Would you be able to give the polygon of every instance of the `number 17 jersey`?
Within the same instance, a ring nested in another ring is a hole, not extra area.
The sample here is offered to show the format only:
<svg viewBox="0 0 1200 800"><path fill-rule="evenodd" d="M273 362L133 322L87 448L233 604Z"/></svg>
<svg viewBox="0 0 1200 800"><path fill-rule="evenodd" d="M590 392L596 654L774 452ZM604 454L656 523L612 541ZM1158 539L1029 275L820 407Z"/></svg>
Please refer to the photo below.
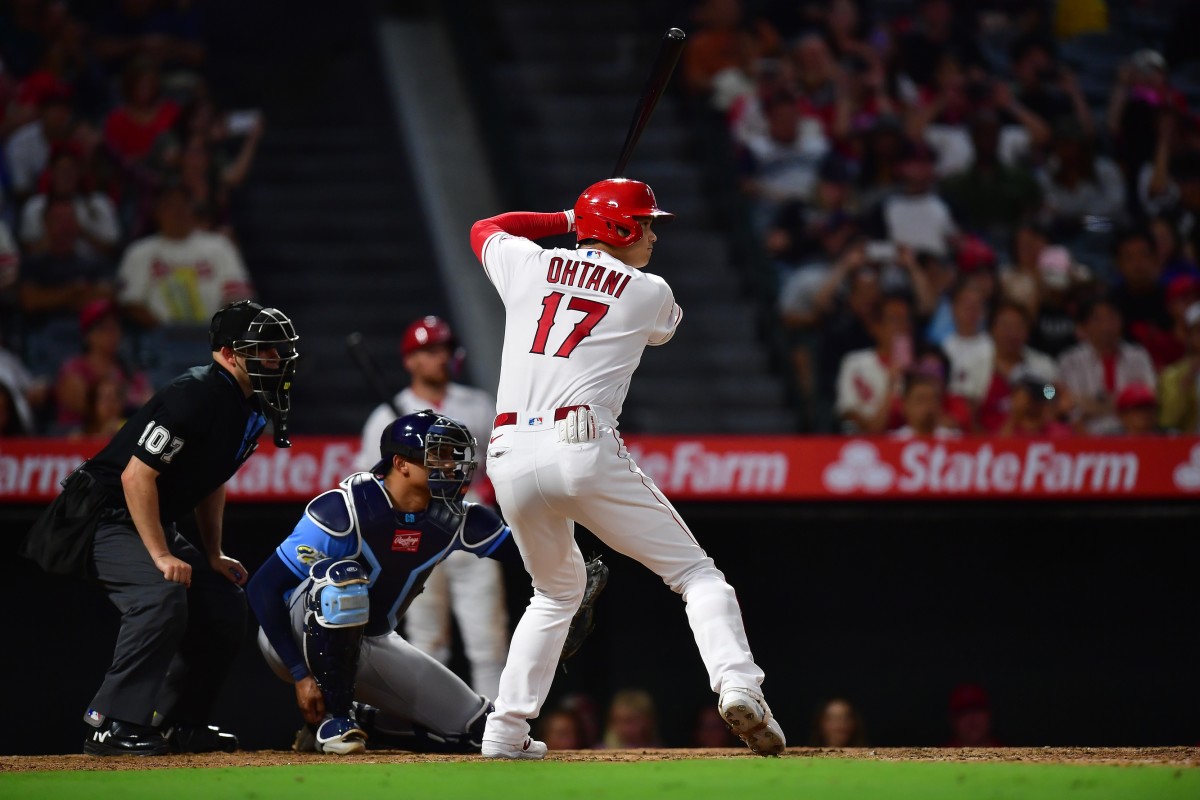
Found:
<svg viewBox="0 0 1200 800"><path fill-rule="evenodd" d="M498 232L486 240L481 253L482 265L505 305L506 319L497 405L498 412L545 410L572 405L598 405L619 417L634 372L647 345L661 345L670 340L683 315L668 285L661 277L630 267L604 251L593 249L544 249L529 239Z"/></svg>

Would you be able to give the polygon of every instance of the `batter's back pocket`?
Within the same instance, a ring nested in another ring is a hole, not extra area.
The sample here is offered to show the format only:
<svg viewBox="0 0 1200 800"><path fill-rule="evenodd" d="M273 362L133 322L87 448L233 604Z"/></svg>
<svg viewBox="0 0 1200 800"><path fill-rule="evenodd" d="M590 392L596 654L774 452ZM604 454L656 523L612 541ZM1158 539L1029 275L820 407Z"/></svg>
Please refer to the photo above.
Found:
<svg viewBox="0 0 1200 800"><path fill-rule="evenodd" d="M18 554L32 561L49 574L80 578L88 576L88 563L96 530L102 513L108 504L108 493L86 472L80 467L61 482L64 490L45 510L29 531L18 549Z"/></svg>

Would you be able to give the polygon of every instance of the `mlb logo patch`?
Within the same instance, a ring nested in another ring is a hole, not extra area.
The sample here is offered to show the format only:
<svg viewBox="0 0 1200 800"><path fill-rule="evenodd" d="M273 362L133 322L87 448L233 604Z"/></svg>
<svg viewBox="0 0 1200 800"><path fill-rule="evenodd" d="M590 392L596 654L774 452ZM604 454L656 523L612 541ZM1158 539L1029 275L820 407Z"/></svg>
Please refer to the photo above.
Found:
<svg viewBox="0 0 1200 800"><path fill-rule="evenodd" d="M534 417L530 417L528 420L527 425L531 426L535 426L543 424L543 417L539 416Z"/></svg>
<svg viewBox="0 0 1200 800"><path fill-rule="evenodd" d="M406 552L411 553L416 552L419 548L421 537L421 531L403 530L396 529L394 533L391 550L394 552Z"/></svg>
<svg viewBox="0 0 1200 800"><path fill-rule="evenodd" d="M105 717L104 715L98 712L93 709L89 709L85 715L85 719L88 723L98 727L103 724Z"/></svg>

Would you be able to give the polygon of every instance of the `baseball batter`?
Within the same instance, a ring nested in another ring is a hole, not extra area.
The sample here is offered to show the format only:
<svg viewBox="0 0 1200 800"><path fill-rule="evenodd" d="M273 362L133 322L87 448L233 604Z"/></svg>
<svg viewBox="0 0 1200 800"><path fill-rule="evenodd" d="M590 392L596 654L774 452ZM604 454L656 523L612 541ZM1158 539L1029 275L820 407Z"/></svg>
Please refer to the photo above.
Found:
<svg viewBox="0 0 1200 800"><path fill-rule="evenodd" d="M533 582L534 596L514 632L495 707L486 724L481 753L490 757L542 759L548 748L529 737L529 719L537 717L551 685L558 656L585 589L585 564L574 538L574 521L583 523L608 545L648 566L685 599L687 615L723 718L754 752L765 756L783 752L786 739L759 690L765 674L753 661L735 593L668 500L628 455L616 427L626 393L645 346L666 344L683 316L663 278L641 271L649 263L657 238L651 225L674 217L658 208L650 187L638 181L613 178L588 187L571 210L555 213L513 212L474 223L470 243L507 308L496 419L488 450L490 478ZM575 231L579 249L543 249L531 240Z"/></svg>
<svg viewBox="0 0 1200 800"><path fill-rule="evenodd" d="M471 688L490 699L496 696L506 656L509 635L502 566L492 559L479 559L466 552L454 551L430 574L423 592L413 600L403 620L406 641L446 665L451 657L451 611L458 624L471 670ZM463 356L449 325L437 316L427 316L411 323L402 337L401 349L404 365L411 377L411 385L395 395L392 404L381 404L371 414L364 427L357 468L368 471L377 459L380 436L396 415L431 409L461 422L471 431L484 432L490 431L496 402L486 391L452 382L451 378ZM495 502L482 457L466 500L484 504Z"/></svg>

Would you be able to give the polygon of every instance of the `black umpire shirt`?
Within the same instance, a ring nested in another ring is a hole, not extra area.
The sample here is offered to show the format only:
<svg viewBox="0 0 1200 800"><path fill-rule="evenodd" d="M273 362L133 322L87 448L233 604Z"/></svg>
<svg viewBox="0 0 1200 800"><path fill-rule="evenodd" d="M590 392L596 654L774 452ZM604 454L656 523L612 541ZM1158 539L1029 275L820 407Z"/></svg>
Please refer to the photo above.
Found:
<svg viewBox="0 0 1200 800"><path fill-rule="evenodd" d="M235 379L221 366L215 363L190 369L160 390L126 422L105 447L83 467L113 496L117 508L126 505L120 476L133 456L160 472L157 483L161 521L166 525L193 511L199 502L223 485L253 452L266 423L255 396L247 399Z"/></svg>

